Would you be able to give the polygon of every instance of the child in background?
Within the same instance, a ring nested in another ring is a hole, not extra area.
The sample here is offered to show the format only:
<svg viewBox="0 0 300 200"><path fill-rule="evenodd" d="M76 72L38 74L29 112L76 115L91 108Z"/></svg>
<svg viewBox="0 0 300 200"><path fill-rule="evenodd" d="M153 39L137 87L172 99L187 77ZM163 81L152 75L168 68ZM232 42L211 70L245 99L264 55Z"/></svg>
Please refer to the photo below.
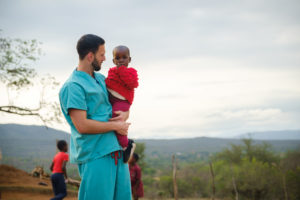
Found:
<svg viewBox="0 0 300 200"><path fill-rule="evenodd" d="M137 162L139 159L139 158L138 154L134 153L132 158L129 161L129 165L130 175L131 181L132 193L134 200L139 200L137 199L144 196L143 185L141 177L141 169L137 163Z"/></svg>
<svg viewBox="0 0 300 200"><path fill-rule="evenodd" d="M57 148L58 148L60 152L59 152L55 155L49 170L53 171L52 172L51 179L53 190L55 197L50 200L60 200L67 196L66 184L68 180L66 169L66 165L68 160L69 160L69 155L65 152L67 152L68 148L67 142L65 140L61 140L57 142Z"/></svg>
<svg viewBox="0 0 300 200"><path fill-rule="evenodd" d="M138 78L137 71L133 68L127 68L131 60L129 48L125 46L116 46L113 51L113 62L116 66L109 69L108 75L105 81L106 83L107 89L109 92L109 99L112 106L112 110L113 114L112 117L116 117L115 111L128 111L133 101L134 97L134 91L138 86ZM135 145L133 140L128 140L127 136L121 135L116 133L117 138L124 151L123 155L123 159L125 163L129 160L133 153L136 145Z"/></svg>

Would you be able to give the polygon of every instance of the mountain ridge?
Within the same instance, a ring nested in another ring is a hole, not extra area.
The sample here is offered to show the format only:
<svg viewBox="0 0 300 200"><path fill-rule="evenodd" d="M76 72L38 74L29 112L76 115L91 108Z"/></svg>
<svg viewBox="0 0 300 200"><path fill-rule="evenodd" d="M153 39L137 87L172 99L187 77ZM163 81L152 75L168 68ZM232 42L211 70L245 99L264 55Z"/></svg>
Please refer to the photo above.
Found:
<svg viewBox="0 0 300 200"><path fill-rule="evenodd" d="M37 157L50 157L56 153L56 140L64 139L69 142L70 140L70 135L69 133L51 128L46 129L44 126L29 125L11 124L0 124L0 146L3 156L16 156L20 157L24 156L28 156L28 153L33 154ZM202 152L214 153L228 147L232 144L241 144L241 138L222 138L202 136L203 137L167 139L136 139L135 142L144 143L146 147L145 152L148 155L157 153L161 153L169 155L175 152L185 153ZM269 142L275 149L275 151L285 151L289 149L295 149L300 144L300 140L254 140L257 143ZM281 135L283 131L279 131Z"/></svg>
<svg viewBox="0 0 300 200"><path fill-rule="evenodd" d="M56 148L56 140L65 139L69 144L70 140L70 134L65 132L50 128L47 129L43 126L37 126L13 124L0 124L0 150L2 153L2 164L7 164L15 166L26 171L30 171L37 165L46 166L46 170L50 164L53 157L57 151ZM177 154L177 155L181 162L187 163L205 161L209 159L211 155L221 151L226 148L229 148L233 144L238 145L242 144L242 140L235 138L215 138L203 136L202 137L175 139L136 139L135 142L140 143L144 143L145 147L145 159L149 166L161 167L162 168L168 165L173 154ZM278 152L280 153L300 148L300 140L253 140L253 143L257 144L268 143L274 152ZM69 170L75 177L78 174L76 165L70 165Z"/></svg>

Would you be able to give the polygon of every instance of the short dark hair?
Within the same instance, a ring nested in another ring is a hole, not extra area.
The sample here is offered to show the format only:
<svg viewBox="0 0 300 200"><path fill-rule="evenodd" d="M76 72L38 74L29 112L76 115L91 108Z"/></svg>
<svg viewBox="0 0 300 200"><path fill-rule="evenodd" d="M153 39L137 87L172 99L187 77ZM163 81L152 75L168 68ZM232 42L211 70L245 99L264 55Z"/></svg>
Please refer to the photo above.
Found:
<svg viewBox="0 0 300 200"><path fill-rule="evenodd" d="M133 156L136 162L139 160L139 157L137 153L134 153Z"/></svg>
<svg viewBox="0 0 300 200"><path fill-rule="evenodd" d="M67 144L68 143L64 140L59 140L57 143L57 147L61 152Z"/></svg>
<svg viewBox="0 0 300 200"><path fill-rule="evenodd" d="M96 35L91 34L88 34L84 35L78 40L76 48L79 55L79 57L81 60L90 52L96 53L100 45L101 45L105 44L105 40L100 37Z"/></svg>

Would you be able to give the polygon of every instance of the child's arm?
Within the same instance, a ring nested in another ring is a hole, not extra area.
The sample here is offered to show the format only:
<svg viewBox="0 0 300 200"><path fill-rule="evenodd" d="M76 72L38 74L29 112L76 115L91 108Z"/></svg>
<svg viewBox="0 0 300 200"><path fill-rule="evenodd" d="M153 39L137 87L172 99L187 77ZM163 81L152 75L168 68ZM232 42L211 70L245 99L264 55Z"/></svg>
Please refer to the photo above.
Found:
<svg viewBox="0 0 300 200"><path fill-rule="evenodd" d="M62 170L66 180L68 179L66 168L67 160L64 160L62 164Z"/></svg>
<svg viewBox="0 0 300 200"><path fill-rule="evenodd" d="M54 163L52 162L50 167L51 173L53 170Z"/></svg>

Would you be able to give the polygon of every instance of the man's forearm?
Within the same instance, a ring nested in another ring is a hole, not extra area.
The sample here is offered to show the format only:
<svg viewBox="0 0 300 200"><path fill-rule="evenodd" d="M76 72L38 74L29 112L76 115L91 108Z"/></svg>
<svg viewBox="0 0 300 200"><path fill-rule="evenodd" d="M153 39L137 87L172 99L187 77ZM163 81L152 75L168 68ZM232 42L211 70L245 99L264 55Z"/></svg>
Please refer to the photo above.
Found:
<svg viewBox="0 0 300 200"><path fill-rule="evenodd" d="M116 131L121 134L123 135L127 135L128 128L130 124L122 121L117 121L103 122L95 120L89 119L87 118L87 114L85 110L83 110L69 109L69 114L74 125L78 132L82 134L94 134L105 133L111 131Z"/></svg>
<svg viewBox="0 0 300 200"><path fill-rule="evenodd" d="M116 127L116 122L102 122L94 120L88 119L86 119L84 120L76 126L77 131L82 134L94 134L105 133L111 131L115 131Z"/></svg>

